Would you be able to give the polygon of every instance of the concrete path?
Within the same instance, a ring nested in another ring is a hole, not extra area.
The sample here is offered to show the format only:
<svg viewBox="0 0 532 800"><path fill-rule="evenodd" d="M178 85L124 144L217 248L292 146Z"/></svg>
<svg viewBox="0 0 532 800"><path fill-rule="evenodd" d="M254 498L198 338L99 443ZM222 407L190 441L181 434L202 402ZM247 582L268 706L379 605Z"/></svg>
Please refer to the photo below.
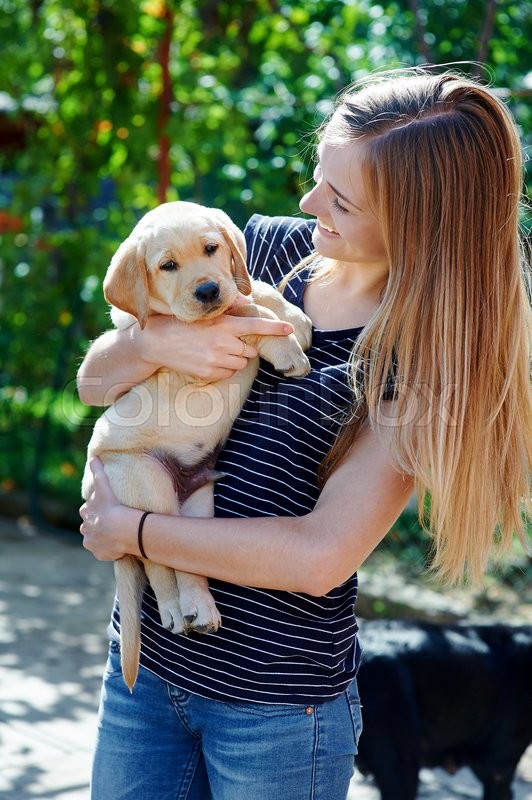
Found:
<svg viewBox="0 0 532 800"><path fill-rule="evenodd" d="M88 781L101 675L106 656L107 645L105 632L114 591L113 565L99 563L83 550L75 533L59 537L36 533L30 526L0 519L0 799L5 800L32 800L36 798L63 800L88 800ZM481 797L479 784L467 769L452 777L439 770L423 770L419 797L440 800ZM521 763L515 783L515 800L532 800L532 747ZM370 783L355 775L348 800L379 800L379 793Z"/></svg>

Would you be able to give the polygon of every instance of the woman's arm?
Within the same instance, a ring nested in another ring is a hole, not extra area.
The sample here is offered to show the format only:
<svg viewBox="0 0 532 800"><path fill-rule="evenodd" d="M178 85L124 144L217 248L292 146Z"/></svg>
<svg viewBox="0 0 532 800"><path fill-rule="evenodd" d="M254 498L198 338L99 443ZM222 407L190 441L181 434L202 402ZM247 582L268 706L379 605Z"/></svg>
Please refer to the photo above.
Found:
<svg viewBox="0 0 532 800"><path fill-rule="evenodd" d="M349 457L330 477L313 511L303 517L231 518L205 519L151 515L146 520L144 528L144 547L151 560L180 570L205 575L233 583L273 589L302 592L320 597L350 577L383 538L403 509L413 490L413 479L398 472L389 454L379 441L375 432L367 426L357 440ZM141 512L120 505L111 490L100 462L93 464L96 490L81 510L84 521L80 529L84 536L84 546L101 560L114 560L128 553L138 555L137 530Z"/></svg>
<svg viewBox="0 0 532 800"><path fill-rule="evenodd" d="M95 340L89 349L78 372L78 391L81 401L89 405L104 406L112 404L119 396L146 379L162 366L187 374L200 381L210 382L229 377L237 370L246 367L247 359L257 355L257 351L247 344L246 358L242 357L243 344L239 337L248 334L273 335L289 335L294 328L288 323L260 318L234 316L227 314L213 319L187 324L169 316L155 315L149 317L146 326L142 331L137 323L124 330L110 330Z"/></svg>

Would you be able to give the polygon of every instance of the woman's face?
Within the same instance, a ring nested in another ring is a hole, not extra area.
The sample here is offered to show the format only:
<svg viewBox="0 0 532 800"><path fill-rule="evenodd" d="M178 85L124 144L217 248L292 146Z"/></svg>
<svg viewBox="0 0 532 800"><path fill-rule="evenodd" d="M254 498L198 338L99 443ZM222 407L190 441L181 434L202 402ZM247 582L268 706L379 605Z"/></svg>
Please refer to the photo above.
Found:
<svg viewBox="0 0 532 800"><path fill-rule="evenodd" d="M318 148L318 158L313 178L316 185L301 198L300 207L303 212L315 216L318 220L313 235L313 243L318 253L335 261L349 263L374 264L385 267L388 263L380 223L369 207L361 172L361 164L365 145L361 139L345 145L335 146L322 141Z"/></svg>

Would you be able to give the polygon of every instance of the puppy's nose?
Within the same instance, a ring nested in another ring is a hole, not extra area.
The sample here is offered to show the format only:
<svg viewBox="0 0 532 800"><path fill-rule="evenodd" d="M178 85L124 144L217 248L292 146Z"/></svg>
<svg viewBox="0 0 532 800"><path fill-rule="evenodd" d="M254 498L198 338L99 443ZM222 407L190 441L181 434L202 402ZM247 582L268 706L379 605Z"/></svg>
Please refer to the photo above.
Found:
<svg viewBox="0 0 532 800"><path fill-rule="evenodd" d="M214 280L198 285L194 293L197 300L203 303L211 303L218 299L220 294L220 287Z"/></svg>

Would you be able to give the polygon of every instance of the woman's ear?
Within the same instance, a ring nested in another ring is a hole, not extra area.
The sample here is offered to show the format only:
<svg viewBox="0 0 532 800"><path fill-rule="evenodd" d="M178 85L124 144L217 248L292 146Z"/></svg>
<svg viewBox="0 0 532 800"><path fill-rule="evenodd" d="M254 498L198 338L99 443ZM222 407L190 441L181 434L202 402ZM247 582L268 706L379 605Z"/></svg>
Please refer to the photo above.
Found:
<svg viewBox="0 0 532 800"><path fill-rule="evenodd" d="M134 316L138 321L141 329L145 328L149 312L149 297L147 273L142 243L137 237L130 236L118 248L112 259L103 283L104 296L110 304Z"/></svg>

